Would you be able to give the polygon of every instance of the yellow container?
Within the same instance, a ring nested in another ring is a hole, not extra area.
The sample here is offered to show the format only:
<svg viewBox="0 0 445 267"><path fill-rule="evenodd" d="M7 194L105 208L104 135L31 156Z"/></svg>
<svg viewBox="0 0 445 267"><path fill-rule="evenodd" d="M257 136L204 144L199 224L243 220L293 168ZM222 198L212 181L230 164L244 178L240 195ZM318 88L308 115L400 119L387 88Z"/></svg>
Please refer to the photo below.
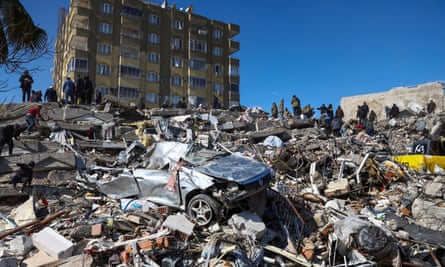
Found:
<svg viewBox="0 0 445 267"><path fill-rule="evenodd" d="M396 155L392 158L409 169L418 171L425 170L425 169L433 173L436 165L445 170L445 156L428 155L422 154L409 154L405 155Z"/></svg>

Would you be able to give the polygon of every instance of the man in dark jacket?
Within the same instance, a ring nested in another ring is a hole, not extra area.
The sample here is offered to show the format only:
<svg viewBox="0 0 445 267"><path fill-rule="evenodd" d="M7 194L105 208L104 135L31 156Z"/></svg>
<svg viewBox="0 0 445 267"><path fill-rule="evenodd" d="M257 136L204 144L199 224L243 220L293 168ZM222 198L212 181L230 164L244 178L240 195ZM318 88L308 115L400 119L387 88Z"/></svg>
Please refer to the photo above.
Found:
<svg viewBox="0 0 445 267"><path fill-rule="evenodd" d="M87 77L84 77L85 85L84 90L86 93L86 104L92 104L92 100L94 91L93 83L92 82L89 78L89 76L85 76Z"/></svg>
<svg viewBox="0 0 445 267"><path fill-rule="evenodd" d="M22 74L19 79L20 85L21 90L22 88L22 102L28 101L27 102L31 101L30 100L30 98L32 83L34 82L32 77L30 76L28 71L26 69L23 74Z"/></svg>
<svg viewBox="0 0 445 267"><path fill-rule="evenodd" d="M84 104L86 101L85 82L81 77L79 73L77 76L75 91L76 104Z"/></svg>
<svg viewBox="0 0 445 267"><path fill-rule="evenodd" d="M35 165L35 161L31 161L27 164L23 163L17 163L16 165L20 168L17 172L12 178L13 187L17 190L16 184L21 182L22 183L22 187L21 192L23 192L26 186L30 187L31 185L32 180L33 176L33 169Z"/></svg>
<svg viewBox="0 0 445 267"><path fill-rule="evenodd" d="M54 85L50 85L50 86L45 92L45 93L44 97L45 101L50 102L57 102L57 93L53 86Z"/></svg>
<svg viewBox="0 0 445 267"><path fill-rule="evenodd" d="M19 139L20 131L18 123L13 125L8 125L2 128L0 134L0 155L2 151L5 144L8 144L9 148L9 155L12 155L13 149L13 139L14 137L17 141Z"/></svg>

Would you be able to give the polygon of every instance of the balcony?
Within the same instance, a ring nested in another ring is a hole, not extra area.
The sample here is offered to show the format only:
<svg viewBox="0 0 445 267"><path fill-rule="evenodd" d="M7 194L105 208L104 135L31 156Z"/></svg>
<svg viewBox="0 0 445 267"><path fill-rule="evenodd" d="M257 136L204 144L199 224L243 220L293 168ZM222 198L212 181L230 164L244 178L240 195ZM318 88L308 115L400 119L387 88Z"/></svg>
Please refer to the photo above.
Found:
<svg viewBox="0 0 445 267"><path fill-rule="evenodd" d="M78 15L74 15L72 19L70 24L71 26L72 27L81 29L88 30L90 29L89 24L89 20L87 16Z"/></svg>
<svg viewBox="0 0 445 267"><path fill-rule="evenodd" d="M240 33L240 26L236 24L229 23L228 25L229 37L231 38Z"/></svg>
<svg viewBox="0 0 445 267"><path fill-rule="evenodd" d="M73 36L68 43L68 47L71 49L77 50L88 51L88 39L87 37L81 36L75 35L77 36Z"/></svg>
<svg viewBox="0 0 445 267"><path fill-rule="evenodd" d="M139 46L141 42L141 36L137 34L133 34L121 32L120 37L120 44L123 45Z"/></svg>
<svg viewBox="0 0 445 267"><path fill-rule="evenodd" d="M236 41L229 39L229 43L228 45L229 51L229 55L230 55L234 53L239 51L240 49L240 43L237 41Z"/></svg>
<svg viewBox="0 0 445 267"><path fill-rule="evenodd" d="M71 0L70 3L70 7L80 7L84 8L91 9L90 3L89 0Z"/></svg>
<svg viewBox="0 0 445 267"><path fill-rule="evenodd" d="M141 19L137 19L130 17L121 15L120 19L121 21L121 25L125 25L128 28L135 29L133 30L141 31L141 27L142 21Z"/></svg>

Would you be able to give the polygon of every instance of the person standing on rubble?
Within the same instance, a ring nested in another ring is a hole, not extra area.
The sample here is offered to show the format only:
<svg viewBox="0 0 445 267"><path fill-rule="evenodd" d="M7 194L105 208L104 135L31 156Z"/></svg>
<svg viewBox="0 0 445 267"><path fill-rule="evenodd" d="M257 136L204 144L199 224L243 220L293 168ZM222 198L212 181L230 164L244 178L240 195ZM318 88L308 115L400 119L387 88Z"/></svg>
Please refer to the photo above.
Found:
<svg viewBox="0 0 445 267"><path fill-rule="evenodd" d="M367 115L366 111L364 106L362 106L358 105L357 108L356 118L357 118L359 124L363 126L365 126L366 125Z"/></svg>
<svg viewBox="0 0 445 267"><path fill-rule="evenodd" d="M89 77L90 76L85 76L84 78L85 86L84 90L86 94L86 104L89 104L89 106L92 102L94 90L94 87L92 82ZM97 96L96 98L96 105L97 103Z"/></svg>
<svg viewBox="0 0 445 267"><path fill-rule="evenodd" d="M427 113L429 114L433 114L433 115L435 114L436 104L432 99L431 99L427 105Z"/></svg>
<svg viewBox="0 0 445 267"><path fill-rule="evenodd" d="M341 107L342 106L338 106L335 113L335 118L338 118L343 119L344 117L344 112Z"/></svg>
<svg viewBox="0 0 445 267"><path fill-rule="evenodd" d="M374 136L375 132L374 127L374 125L377 121L377 116L373 109L369 113L369 114L366 125L366 131L368 135L373 136Z"/></svg>
<svg viewBox="0 0 445 267"><path fill-rule="evenodd" d="M33 176L33 170L35 165L35 161L31 161L27 164L23 163L19 163L15 164L19 167L19 169L16 174L12 177L12 183L15 190L17 190L17 186L16 188L17 183L22 183L22 189L20 190L23 194L25 188L28 186L29 187L30 187L32 182Z"/></svg>
<svg viewBox="0 0 445 267"><path fill-rule="evenodd" d="M302 115L303 114L309 119L311 119L314 114L314 110L313 109L310 105L311 104L306 104L308 105L305 105L302 111Z"/></svg>
<svg viewBox="0 0 445 267"><path fill-rule="evenodd" d="M50 85L50 86L45 92L44 96L44 100L47 102L57 102L57 93L53 86L54 85Z"/></svg>
<svg viewBox="0 0 445 267"><path fill-rule="evenodd" d="M278 108L276 103L274 101L272 104L271 110L271 114L272 118L276 119L278 116Z"/></svg>
<svg viewBox="0 0 445 267"><path fill-rule="evenodd" d="M76 97L75 103L78 104L84 104L86 100L85 83L80 74L78 74L75 86L75 99Z"/></svg>
<svg viewBox="0 0 445 267"><path fill-rule="evenodd" d="M329 120L332 120L334 117L333 105L331 104L329 104L327 108L327 113Z"/></svg>
<svg viewBox="0 0 445 267"><path fill-rule="evenodd" d="M62 88L64 92L65 96L65 104L75 104L74 99L75 101L74 96L75 85L73 81L72 81L70 77L66 77L66 79L64 83Z"/></svg>
<svg viewBox="0 0 445 267"><path fill-rule="evenodd" d="M37 118L38 118L43 121L43 119L40 112L41 110L42 105L38 105L30 108L25 116L25 120L26 120L28 126L27 127L25 130L25 132L29 133L35 129L38 125L38 123Z"/></svg>
<svg viewBox="0 0 445 267"><path fill-rule="evenodd" d="M293 95L291 100L291 104L293 109L293 115L296 116L300 116L302 112L301 108L301 104L299 98L294 95Z"/></svg>
<svg viewBox="0 0 445 267"><path fill-rule="evenodd" d="M338 117L336 117L331 120L331 124L332 132L334 137L340 137L342 136L341 132L341 128L343 124L343 122L342 118Z"/></svg>
<svg viewBox="0 0 445 267"><path fill-rule="evenodd" d="M395 102L391 108L390 113L389 115L390 119L397 117L399 113L399 109L397 105L396 106Z"/></svg>
<svg viewBox="0 0 445 267"><path fill-rule="evenodd" d="M284 118L287 119L292 117L292 115L286 106L284 113Z"/></svg>
<svg viewBox="0 0 445 267"><path fill-rule="evenodd" d="M21 90L22 88L22 102L28 101L26 102L29 102L30 101L32 84L34 82L32 76L30 76L28 70L25 70L23 74L22 74L19 79L20 85Z"/></svg>
<svg viewBox="0 0 445 267"><path fill-rule="evenodd" d="M2 151L5 144L8 144L9 148L9 154L11 157L13 150L13 146L14 146L13 142L13 138L17 140L19 140L20 131L20 127L18 124L8 125L2 128L0 134L0 155Z"/></svg>
<svg viewBox="0 0 445 267"><path fill-rule="evenodd" d="M279 105L279 113L281 120L284 116L284 99L281 99Z"/></svg>
<svg viewBox="0 0 445 267"><path fill-rule="evenodd" d="M327 108L325 104L322 104L321 106L316 109L319 110L320 110L320 116L327 113Z"/></svg>

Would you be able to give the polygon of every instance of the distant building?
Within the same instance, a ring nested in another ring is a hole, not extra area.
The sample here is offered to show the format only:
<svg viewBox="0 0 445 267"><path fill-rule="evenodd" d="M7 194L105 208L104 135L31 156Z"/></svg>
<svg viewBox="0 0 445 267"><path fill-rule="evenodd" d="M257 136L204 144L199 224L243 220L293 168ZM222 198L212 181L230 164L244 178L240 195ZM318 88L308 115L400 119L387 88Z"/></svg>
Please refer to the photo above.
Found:
<svg viewBox="0 0 445 267"><path fill-rule="evenodd" d="M59 20L53 78L59 93L66 76L75 79L79 73L81 77L89 76L97 90L101 91L104 97L110 94L116 97L123 103L138 103L142 97L145 101L147 108L158 107L165 102L174 105L185 97L189 107L196 107L200 104L211 106L214 95L224 107L240 104L240 84L239 59L230 57L241 48L239 42L231 39L241 31L239 25L212 20L193 13L193 7L178 8L174 5L168 6L166 2L159 4L138 0L106 1L84 0L71 0L69 10L59 12Z"/></svg>
<svg viewBox="0 0 445 267"><path fill-rule="evenodd" d="M377 115L377 119L381 120L386 118L385 111L385 106L391 107L394 103L399 107L400 111L407 109L413 106L420 106L426 110L426 104L433 99L437 106L436 110L440 112L444 111L444 90L445 86L443 82L433 82L407 87L397 87L385 92L377 93L343 97L340 104L344 112L346 121L347 120L356 118L357 106L362 105L365 101L368 105L370 110L374 110Z"/></svg>

